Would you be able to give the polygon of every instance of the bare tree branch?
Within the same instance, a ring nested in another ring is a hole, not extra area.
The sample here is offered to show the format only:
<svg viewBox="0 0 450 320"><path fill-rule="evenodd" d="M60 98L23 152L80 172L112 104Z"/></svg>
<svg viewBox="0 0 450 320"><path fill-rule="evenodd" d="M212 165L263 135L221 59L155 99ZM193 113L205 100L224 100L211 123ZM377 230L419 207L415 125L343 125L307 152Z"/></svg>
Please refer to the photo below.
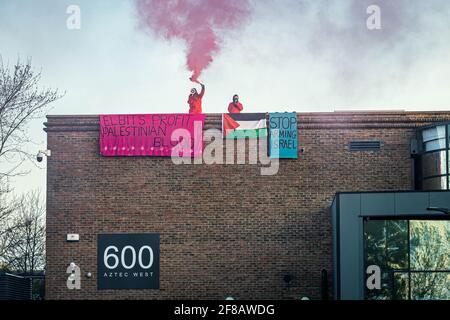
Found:
<svg viewBox="0 0 450 320"><path fill-rule="evenodd" d="M31 194L18 199L12 199L9 187L9 179L13 177L28 174L21 167L24 162L31 159L32 155L27 151L26 147L31 141L28 134L29 121L43 117L50 104L62 97L57 90L40 87L41 71L34 72L30 59L23 63L19 60L12 66L4 63L0 54L0 265L8 265L12 270L33 271L42 265L42 253L44 249L43 240L45 236L45 230L42 218L44 208L38 200L37 195Z"/></svg>
<svg viewBox="0 0 450 320"><path fill-rule="evenodd" d="M46 88L40 88L39 83L41 79L41 72L34 73L30 60L23 64L19 59L12 69L9 66L4 64L0 55L0 164L7 162L19 164L31 156L24 150L24 146L30 141L27 130L29 121L43 116L49 105L61 97L57 90ZM0 172L0 176L12 176L19 167L14 165L12 169L4 169Z"/></svg>
<svg viewBox="0 0 450 320"><path fill-rule="evenodd" d="M39 192L34 191L26 194L17 200L17 205L14 214L10 220L9 227L2 238L7 243L4 243L4 251L0 258L0 263L17 272L31 274L44 268L45 264L45 207Z"/></svg>

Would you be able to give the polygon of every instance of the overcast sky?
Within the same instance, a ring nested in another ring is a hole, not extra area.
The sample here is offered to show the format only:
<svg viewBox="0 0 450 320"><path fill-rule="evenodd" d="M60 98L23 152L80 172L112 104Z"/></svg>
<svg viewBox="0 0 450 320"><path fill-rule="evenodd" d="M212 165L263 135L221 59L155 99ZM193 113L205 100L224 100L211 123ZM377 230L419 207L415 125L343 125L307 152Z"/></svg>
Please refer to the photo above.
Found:
<svg viewBox="0 0 450 320"><path fill-rule="evenodd" d="M224 33L221 40L222 50L200 79L205 82L207 89L203 104L203 112L224 112L232 95L239 92L246 112L271 111L327 111L355 109L372 109L441 110L450 108L450 0L254 0L250 17L245 21L240 29ZM0 0L0 52L4 63L14 63L18 58L32 57L34 66L43 72L43 85L54 87L66 92L64 98L53 104L50 114L153 113L187 112L187 96L192 84L187 80L190 75L185 66L185 44L181 41L168 42L139 28L133 0ZM11 181L17 193L36 188L45 189L45 169L35 169L32 164L27 164L32 171L31 175ZM31 123L30 133L39 145L28 146L30 151L45 149L46 136L42 129L44 119ZM381 8L381 30L368 30L366 9L373 3ZM68 5L78 5L81 10L81 30L69 30L66 26Z"/></svg>

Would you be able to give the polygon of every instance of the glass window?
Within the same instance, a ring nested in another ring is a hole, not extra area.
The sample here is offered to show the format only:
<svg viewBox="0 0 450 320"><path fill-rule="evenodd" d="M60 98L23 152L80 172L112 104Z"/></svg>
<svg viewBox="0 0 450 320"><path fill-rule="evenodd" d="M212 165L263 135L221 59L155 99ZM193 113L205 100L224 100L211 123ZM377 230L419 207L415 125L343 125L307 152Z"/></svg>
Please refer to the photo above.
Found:
<svg viewBox="0 0 450 320"><path fill-rule="evenodd" d="M365 222L364 228L365 238L365 245L366 267L370 265L375 265L379 266L382 272L381 286L381 290L367 290L367 298L380 300L391 299L396 299L396 295L400 295L400 291L404 290L404 282L402 278L394 275L391 270L404 269L408 269L408 222L405 220L370 220Z"/></svg>
<svg viewBox="0 0 450 320"><path fill-rule="evenodd" d="M443 270L450 267L450 222L446 221L423 221L415 220L410 222L410 240L411 262L411 269L420 271L425 270Z"/></svg>
<svg viewBox="0 0 450 320"><path fill-rule="evenodd" d="M417 186L423 190L445 190L449 189L449 185L447 181L449 180L450 168L449 150L448 149L450 141L449 133L450 125L446 124L447 125L439 125L435 127L424 129L420 131L422 141L420 151L419 158L416 162L415 168L418 180L417 181ZM437 176L445 176L441 178L433 178Z"/></svg>
<svg viewBox="0 0 450 320"><path fill-rule="evenodd" d="M434 140L426 142L425 143L425 151L432 151L446 148L446 143L445 138L441 138L443 139Z"/></svg>
<svg viewBox="0 0 450 320"><path fill-rule="evenodd" d="M424 146L424 150L427 151L431 151L435 150L444 149L446 148L446 127L444 126L439 126L433 128L427 129L422 131L422 135Z"/></svg>
<svg viewBox="0 0 450 320"><path fill-rule="evenodd" d="M450 132L450 123L447 128L448 132L449 135ZM448 143L450 147L450 134L448 137Z"/></svg>
<svg viewBox="0 0 450 320"><path fill-rule="evenodd" d="M432 153L427 153L422 155L422 172L424 178L432 176L442 175L447 174L447 170L446 166L447 160L447 155L446 151L439 151Z"/></svg>
<svg viewBox="0 0 450 320"><path fill-rule="evenodd" d="M366 298L370 300L389 300L393 299L392 294L394 285L393 284L392 273L390 272L382 272L381 275L381 289L379 290L368 290L367 293Z"/></svg>
<svg viewBox="0 0 450 320"><path fill-rule="evenodd" d="M450 221L406 220L364 220L365 250L365 261L366 267L374 264L379 266L382 272L381 290L366 290L366 299L441 299L450 300Z"/></svg>
<svg viewBox="0 0 450 320"><path fill-rule="evenodd" d="M403 220L372 220L366 224L366 243L367 265L377 265L383 269L384 268L396 269L407 268L408 263L407 240L407 221Z"/></svg>
<svg viewBox="0 0 450 320"><path fill-rule="evenodd" d="M450 272L413 272L411 275L411 299L416 300L450 300Z"/></svg>
<svg viewBox="0 0 450 320"><path fill-rule="evenodd" d="M424 179L422 183L422 189L427 190L443 190L447 189L447 176L441 176L443 177L439 177Z"/></svg>
<svg viewBox="0 0 450 320"><path fill-rule="evenodd" d="M443 138L444 140L446 135L445 129L446 131L445 126L439 126L435 127L423 130L422 133L423 141L426 142L433 140L439 139Z"/></svg>
<svg viewBox="0 0 450 320"><path fill-rule="evenodd" d="M397 300L408 300L409 298L409 273L407 272L395 272L394 270L393 275L393 288L392 299Z"/></svg>

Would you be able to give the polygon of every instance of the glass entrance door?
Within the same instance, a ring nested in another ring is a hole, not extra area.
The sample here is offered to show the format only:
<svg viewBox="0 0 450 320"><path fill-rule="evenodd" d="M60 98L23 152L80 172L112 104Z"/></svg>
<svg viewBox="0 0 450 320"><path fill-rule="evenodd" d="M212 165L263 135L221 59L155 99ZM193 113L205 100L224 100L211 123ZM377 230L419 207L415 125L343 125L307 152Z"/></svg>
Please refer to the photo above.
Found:
<svg viewBox="0 0 450 320"><path fill-rule="evenodd" d="M364 247L365 267L376 264L381 270L381 289L368 290L364 283L366 299L399 299L428 300L450 300L450 220L397 220L365 219L364 224Z"/></svg>

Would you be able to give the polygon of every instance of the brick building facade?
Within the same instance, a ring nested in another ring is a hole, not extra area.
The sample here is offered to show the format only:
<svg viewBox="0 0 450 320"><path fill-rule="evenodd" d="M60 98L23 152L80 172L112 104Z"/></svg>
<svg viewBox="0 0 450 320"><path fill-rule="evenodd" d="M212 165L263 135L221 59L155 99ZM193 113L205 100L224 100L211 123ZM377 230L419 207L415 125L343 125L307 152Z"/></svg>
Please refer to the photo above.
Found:
<svg viewBox="0 0 450 320"><path fill-rule="evenodd" d="M291 299L306 296L315 299L320 298L321 270L332 272L332 245L330 205L336 192L359 191L414 190L414 161L411 157L410 143L419 127L450 120L450 112L336 112L332 113L301 113L297 114L299 145L303 150L298 159L281 159L278 175L261 177L258 165L174 165L170 158L146 157L102 157L99 153L99 116L49 116L45 124L51 155L48 159L47 176L47 248L46 299L222 299L227 296L243 299ZM97 235L108 233L160 233L160 290L97 290ZM81 290L68 290L66 268L73 261L82 269ZM349 141L381 141L381 149L374 151L350 151ZM221 127L221 115L210 114L206 116L205 129ZM67 233L79 233L79 242L66 242ZM287 275L293 278L289 284L284 281ZM83 276L88 272L92 273L91 279Z"/></svg>

